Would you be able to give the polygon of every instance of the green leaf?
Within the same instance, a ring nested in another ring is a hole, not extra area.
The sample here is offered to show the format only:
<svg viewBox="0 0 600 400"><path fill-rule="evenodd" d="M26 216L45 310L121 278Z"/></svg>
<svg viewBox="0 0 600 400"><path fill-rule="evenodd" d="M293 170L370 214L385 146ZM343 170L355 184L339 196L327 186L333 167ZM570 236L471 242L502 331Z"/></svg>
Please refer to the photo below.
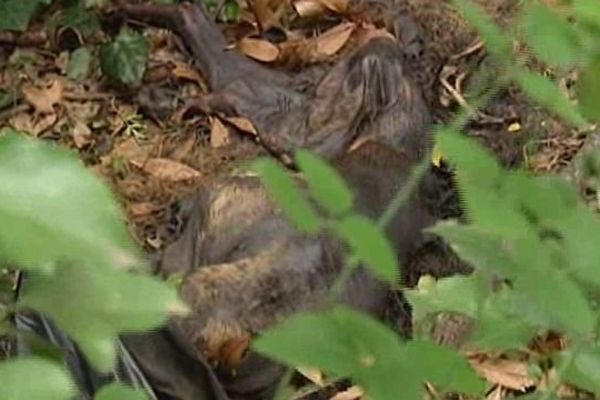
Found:
<svg viewBox="0 0 600 400"><path fill-rule="evenodd" d="M37 268L56 260L67 260L84 264L113 268L139 265L139 256L123 220L123 215L112 193L93 173L85 168L72 152L24 136L14 131L10 131L0 138L0 219L0 252L5 260L9 260L24 267Z"/></svg>
<svg viewBox="0 0 600 400"><path fill-rule="evenodd" d="M436 137L436 144L444 158L456 165L460 178L481 186L494 189L497 185L499 180L503 175L499 165L495 159L489 151L485 149L474 140L458 132L444 128L438 130Z"/></svg>
<svg viewBox="0 0 600 400"><path fill-rule="evenodd" d="M512 53L510 41L507 36L504 35L500 29L482 9L482 8L471 0L455 0L458 9L465 17L476 29L486 43L486 49L496 57L500 61L505 61L511 58Z"/></svg>
<svg viewBox="0 0 600 400"><path fill-rule="evenodd" d="M398 394L402 393L403 398L411 400L420 400L422 393L421 383L424 378L420 375L421 371L415 371L405 357L397 335L376 320L346 308L339 306L325 313L300 314L286 321L266 332L253 343L255 349L279 361L296 366L311 366L316 367L338 377L351 377L357 384L361 385L374 400L393 400L398 398Z"/></svg>
<svg viewBox="0 0 600 400"><path fill-rule="evenodd" d="M78 1L64 10L57 18L57 22L58 26L69 27L82 33L85 37L89 37L100 29L100 24L97 15L86 8L83 2Z"/></svg>
<svg viewBox="0 0 600 400"><path fill-rule="evenodd" d="M429 277L422 277L416 289L406 290L405 295L411 304L413 309L413 319L419 319L427 314L445 311L455 312L467 315L472 317L476 317L478 308L479 288L478 275L472 275L467 277L463 276L456 276L442 279L435 281Z"/></svg>
<svg viewBox="0 0 600 400"><path fill-rule="evenodd" d="M158 327L166 321L169 312L182 312L185 308L178 299L175 291L162 282L154 278L120 270L91 268L80 265L55 265L51 273L32 271L28 276L27 283L24 287L19 305L32 308L53 318L57 324L74 338L97 368L104 371L109 369L114 363L115 355L114 341L118 333L142 331Z"/></svg>
<svg viewBox="0 0 600 400"><path fill-rule="evenodd" d="M49 4L50 0L0 0L0 31L8 30L25 31L31 19L37 11L39 6L43 4Z"/></svg>
<svg viewBox="0 0 600 400"><path fill-rule="evenodd" d="M90 52L87 48L83 47L78 49L71 53L69 62L67 68L67 76L71 79L75 81L81 81L87 77L89 73L92 57Z"/></svg>
<svg viewBox="0 0 600 400"><path fill-rule="evenodd" d="M546 6L536 3L531 3L527 8L523 19L523 23L527 40L532 49L541 60L560 67L569 68L579 61L582 55L582 49L578 34L572 26L565 20L553 12Z"/></svg>
<svg viewBox="0 0 600 400"><path fill-rule="evenodd" d="M558 354L556 358L557 368L561 370L564 368L563 379L577 386L582 389L588 390L600 396L600 349L596 346L586 345L575 354L570 350L566 350Z"/></svg>
<svg viewBox="0 0 600 400"><path fill-rule="evenodd" d="M57 364L40 358L32 357L0 362L0 398L4 400L71 400L76 393L74 385L65 370Z"/></svg>
<svg viewBox="0 0 600 400"><path fill-rule="evenodd" d="M465 358L456 351L449 348L440 346L429 341L412 340L406 344L406 359L410 361L410 367L422 372L427 380L434 384L438 389L469 394L479 394L485 389L485 385L483 381L475 372L471 367Z"/></svg>
<svg viewBox="0 0 600 400"><path fill-rule="evenodd" d="M576 84L576 92L581 111L586 117L597 122L600 121L600 72L600 56L596 56L590 60L581 74Z"/></svg>
<svg viewBox="0 0 600 400"><path fill-rule="evenodd" d="M114 383L103 386L98 393L94 396L94 400L148 400L148 396L143 391L127 386L117 383Z"/></svg>
<svg viewBox="0 0 600 400"><path fill-rule="evenodd" d="M393 282L398 277L398 268L397 259L394 250L384 234L375 222L364 216L354 214L346 217L336 223L336 230L340 236L348 243L354 256L369 267L375 275L389 282Z"/></svg>
<svg viewBox="0 0 600 400"><path fill-rule="evenodd" d="M297 228L304 232L313 233L317 232L321 227L321 223L316 213L301 192L292 179L286 174L285 170L274 161L270 159L262 159L254 163L252 169L258 173L267 190L283 210L287 216Z"/></svg>
<svg viewBox="0 0 600 400"><path fill-rule="evenodd" d="M524 313L512 290L505 288L501 292L490 296L482 308L477 320L475 328L469 339L469 343L477 348L499 351L525 348L537 331L534 320L528 318L528 314Z"/></svg>
<svg viewBox="0 0 600 400"><path fill-rule="evenodd" d="M498 274L502 277L511 277L515 272L514 262L505 250L505 245L500 237L480 230L475 226L470 226L460 225L455 222L450 221L446 222L441 222L427 231L440 236L451 245L452 249L459 255L461 259L478 268L484 269L494 274Z"/></svg>
<svg viewBox="0 0 600 400"><path fill-rule="evenodd" d="M337 171L321 158L306 150L298 150L296 153L296 160L306 179L307 183L312 195L319 204L335 215L340 215L350 211L353 204L353 196L352 194Z"/></svg>
<svg viewBox="0 0 600 400"><path fill-rule="evenodd" d="M102 46L100 50L100 62L102 70L106 76L116 81L129 85L135 86L140 84L146 69L147 61L149 54L149 45L145 37L141 34L127 28L123 28L113 42Z"/></svg>
<svg viewBox="0 0 600 400"><path fill-rule="evenodd" d="M570 123L579 127L583 126L586 122L572 102L568 100L555 83L540 75L525 69L519 68L514 77L528 96L543 106L551 110Z"/></svg>
<svg viewBox="0 0 600 400"><path fill-rule="evenodd" d="M513 243L513 253L519 272L514 282L515 291L529 298L539 309L542 314L550 317L555 329L586 335L593 331L596 318L588 302L581 289L565 271L557 269L553 264L554 259L546 247L535 238L528 239Z"/></svg>
<svg viewBox="0 0 600 400"><path fill-rule="evenodd" d="M578 19L586 20L600 26L600 9L598 6L597 0L575 0L572 5L574 11Z"/></svg>

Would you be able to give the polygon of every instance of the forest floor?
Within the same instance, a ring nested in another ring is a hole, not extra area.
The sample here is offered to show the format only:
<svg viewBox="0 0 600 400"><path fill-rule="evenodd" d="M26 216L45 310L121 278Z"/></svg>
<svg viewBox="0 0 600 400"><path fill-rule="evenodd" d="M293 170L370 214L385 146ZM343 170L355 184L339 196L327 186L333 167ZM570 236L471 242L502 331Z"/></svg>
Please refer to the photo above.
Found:
<svg viewBox="0 0 600 400"><path fill-rule="evenodd" d="M102 74L97 57L92 58L88 69L75 79L69 64L75 50L85 45L97 54L96 45L111 34L110 29L87 32L78 26L58 27L48 23L66 11L56 6L32 23L27 32L17 35L0 33L0 120L0 124L71 149L114 190L125 211L132 234L141 247L149 251L160 250L174 239L173 204L203 184L243 166L244 162L267 153L257 140L246 120L207 115L189 107L188 100L207 92L205 80L173 33L152 27L144 28L150 44L148 65L141 85L134 89L114 86ZM348 6L344 0L303 0L295 2L295 11L313 9L311 19L289 18L294 9L277 7L252 12L246 8L224 7L235 16L231 22L221 24L229 40L238 50L272 68L295 71L330 64L356 46L365 36L381 34L380 26L366 24L364 15L331 12ZM521 166L540 173L556 173L568 166L585 142L584 136L529 102L517 88L510 87L498 94L467 126L467 133L483 142L509 167ZM426 97L438 122L446 122L455 111L469 102L464 89L477 69L486 67L485 49L473 34L473 41L460 48L445 46L451 54L442 54L434 45L425 48L437 53L434 64L428 66ZM526 364L492 365L487 379L501 390L523 388L527 383ZM428 15L414 15L426 40L435 40L440 33ZM566 92L570 91L574 77L568 75L556 77ZM445 8L439 6L442 26L456 16L443 16ZM9 273L0 282L10 286ZM271 26L261 33L256 25Z"/></svg>

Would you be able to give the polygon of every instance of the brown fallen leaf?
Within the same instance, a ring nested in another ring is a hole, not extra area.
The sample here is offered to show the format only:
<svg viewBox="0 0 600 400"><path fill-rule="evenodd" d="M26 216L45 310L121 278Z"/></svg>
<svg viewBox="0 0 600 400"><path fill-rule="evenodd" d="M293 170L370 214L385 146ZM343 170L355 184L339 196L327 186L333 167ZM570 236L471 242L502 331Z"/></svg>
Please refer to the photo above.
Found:
<svg viewBox="0 0 600 400"><path fill-rule="evenodd" d="M328 8L319 0L298 0L293 3L293 6L296 12L300 17L307 18L315 17L320 15L324 13Z"/></svg>
<svg viewBox="0 0 600 400"><path fill-rule="evenodd" d="M339 13L344 13L348 10L349 0L319 0L326 8L332 11Z"/></svg>
<svg viewBox="0 0 600 400"><path fill-rule="evenodd" d="M72 129L72 135L75 146L79 149L87 145L91 142L92 138L92 132L90 128L83 122L79 120L76 120Z"/></svg>
<svg viewBox="0 0 600 400"><path fill-rule="evenodd" d="M197 83L201 87L205 87L206 85L204 80L197 70L184 63L180 62L176 62L174 66L171 71L172 75L176 78L191 81Z"/></svg>
<svg viewBox="0 0 600 400"><path fill-rule="evenodd" d="M201 176L200 172L186 165L169 159L161 158L152 158L140 165L134 162L133 164L137 166L150 175L158 179L173 182L178 182L190 180L198 178Z"/></svg>
<svg viewBox="0 0 600 400"><path fill-rule="evenodd" d="M277 46L265 40L252 38L243 38L237 43L236 48L242 53L253 59L264 62L272 62L278 59L280 51Z"/></svg>
<svg viewBox="0 0 600 400"><path fill-rule="evenodd" d="M52 113L54 110L54 105L61 101L63 94L63 86L61 82L55 79L50 86L46 88L39 88L32 84L28 84L23 86L22 91L26 101L33 106L38 113Z"/></svg>
<svg viewBox="0 0 600 400"><path fill-rule="evenodd" d="M102 165L108 165L114 157L118 157L131 162L135 165L142 165L147 158L148 160L151 146L147 145L142 147L134 137L129 137L117 143L114 147L110 154L101 158Z"/></svg>
<svg viewBox="0 0 600 400"><path fill-rule="evenodd" d="M499 359L489 359L477 357L471 357L469 361L478 374L489 382L494 383L513 390L524 391L529 388L536 385L536 381L529 376L527 363L523 361L519 361Z"/></svg>
<svg viewBox="0 0 600 400"><path fill-rule="evenodd" d="M356 41L359 46L361 46L373 39L382 37L389 38L395 41L395 37L387 30L383 28L378 28L371 24L363 24L356 30L355 37Z"/></svg>
<svg viewBox="0 0 600 400"><path fill-rule="evenodd" d="M38 137L41 134L54 126L58 119L57 115L53 113L41 116L28 113L21 113L10 118L9 123L14 129L24 132L34 137Z"/></svg>
<svg viewBox="0 0 600 400"><path fill-rule="evenodd" d="M230 134L228 128L222 123L218 117L210 117L211 124L211 128L210 141L211 146L215 148L222 147L230 143Z"/></svg>
<svg viewBox="0 0 600 400"><path fill-rule="evenodd" d="M246 118L242 117L229 117L225 120L230 123L240 130L244 132L252 134L256 136L258 135L258 134L255 127L254 126L251 121Z"/></svg>
<svg viewBox="0 0 600 400"><path fill-rule="evenodd" d="M332 400L357 400L362 398L364 394L363 390L360 387L356 386L352 386L346 390L338 393L329 399Z"/></svg>
<svg viewBox="0 0 600 400"><path fill-rule="evenodd" d="M333 55L343 48L356 28L356 24L351 22L347 22L338 25L328 30L316 38L316 56L331 56Z"/></svg>

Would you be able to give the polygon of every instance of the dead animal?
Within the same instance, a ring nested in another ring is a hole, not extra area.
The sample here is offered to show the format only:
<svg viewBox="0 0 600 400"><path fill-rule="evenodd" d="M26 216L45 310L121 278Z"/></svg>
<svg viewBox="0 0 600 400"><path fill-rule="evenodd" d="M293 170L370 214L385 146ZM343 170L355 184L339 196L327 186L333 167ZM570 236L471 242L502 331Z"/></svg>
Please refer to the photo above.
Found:
<svg viewBox="0 0 600 400"><path fill-rule="evenodd" d="M198 358L221 359L232 344L239 343L299 311L321 309L329 304L331 286L342 270L347 252L340 240L326 233L313 237L296 230L273 202L256 176L229 177L202 190L195 197L191 215L182 236L165 250L160 269L167 275L175 273L183 274L182 296L194 311L189 317L173 320L169 327L196 349ZM332 161L354 191L357 210L372 218L377 218L404 184L410 171L410 159L402 152L380 143L369 142ZM421 230L436 221L430 202L435 196L435 182L429 174L410 201L396 213L386 232L396 251L401 265L408 261L407 256L421 244ZM381 319L386 309L389 286L361 267L348 280L338 300ZM260 376L260 371L253 367L252 372ZM274 380L267 388L276 388Z"/></svg>
<svg viewBox="0 0 600 400"><path fill-rule="evenodd" d="M429 113L418 88L406 77L405 68L406 51L415 52L416 35L412 32L404 35L412 43L400 43L389 37L371 39L351 56L340 61L317 82L307 90L305 86L299 87L296 77L269 69L229 49L228 44L218 28L202 6L188 3L175 5L137 4L122 1L117 10L128 18L140 20L170 29L181 37L208 82L211 92L200 101L205 111L244 116L252 122L263 145L276 154L290 153L298 147L307 148L329 158L338 156L349 148L352 142L372 139L397 147L407 147L409 157L422 155L429 144L427 133L430 122ZM401 27L411 31L416 31L406 16L398 16L401 20Z"/></svg>

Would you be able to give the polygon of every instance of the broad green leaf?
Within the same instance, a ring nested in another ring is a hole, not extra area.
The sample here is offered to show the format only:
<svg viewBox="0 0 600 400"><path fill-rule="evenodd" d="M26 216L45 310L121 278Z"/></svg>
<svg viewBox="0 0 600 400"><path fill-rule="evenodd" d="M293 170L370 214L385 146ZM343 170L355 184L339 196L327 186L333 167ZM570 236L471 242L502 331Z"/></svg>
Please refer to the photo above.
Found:
<svg viewBox="0 0 600 400"><path fill-rule="evenodd" d="M486 44L486 49L491 53L498 58L499 61L504 61L512 56L511 44L507 36L505 36L501 30L481 8L481 7L471 0L453 0L459 10L465 17L477 30Z"/></svg>
<svg viewBox="0 0 600 400"><path fill-rule="evenodd" d="M530 3L524 14L523 23L527 40L529 44L540 59L556 66L567 68L572 66L579 61L582 55L582 50L580 41L577 33L573 27L564 19L553 12L547 6L537 3Z"/></svg>
<svg viewBox="0 0 600 400"><path fill-rule="evenodd" d="M457 172L461 177L477 184L483 187L493 188L497 187L498 181L503 175L499 165L495 159L487 149L485 149L475 141L458 132L446 129L440 129L436 135L436 143L442 155L456 166L459 171Z"/></svg>
<svg viewBox="0 0 600 400"><path fill-rule="evenodd" d="M329 212L335 215L340 215L350 211L353 204L353 195L346 185L340 174L321 158L306 150L298 150L296 153L296 160L306 180L311 193L315 200Z"/></svg>
<svg viewBox="0 0 600 400"><path fill-rule="evenodd" d="M57 23L59 26L72 28L80 32L86 37L90 36L100 29L100 24L95 13L87 9L81 1L78 1L65 9L57 18Z"/></svg>
<svg viewBox="0 0 600 400"><path fill-rule="evenodd" d="M555 221L553 228L557 229L561 236L560 243L564 252L564 258L568 263L570 272L574 273L580 281L589 284L593 284L596 288L600 288L600 265L597 263L600 256L600 248L598 245L598 239L600 236L600 220L596 213L580 205L569 218L565 218Z"/></svg>
<svg viewBox="0 0 600 400"><path fill-rule="evenodd" d="M536 176L520 172L512 172L506 175L504 190L504 197L506 202L512 202L515 209L521 209L525 211L531 219L532 215L539 224L549 228L562 219L570 216L578 209L580 202L579 196L576 190L561 178L556 176Z"/></svg>
<svg viewBox="0 0 600 400"><path fill-rule="evenodd" d="M92 59L90 51L87 48L83 47L78 49L71 53L69 62L67 66L67 76L71 79L75 81L80 81L84 79L88 76Z"/></svg>
<svg viewBox="0 0 600 400"><path fill-rule="evenodd" d="M31 19L34 15L40 5L49 4L50 0L0 0L0 31L8 30L25 31Z"/></svg>
<svg viewBox="0 0 600 400"><path fill-rule="evenodd" d="M538 240L533 238L529 240L523 240L513 244L513 255L518 266L519 272L514 282L515 291L530 299L538 308L542 314L548 316L553 324L552 328L569 332L575 332L582 335L586 335L593 331L596 318L590 306L581 289L565 271L556 268L553 264L553 257Z"/></svg>
<svg viewBox="0 0 600 400"><path fill-rule="evenodd" d="M255 349L277 360L296 366L313 366L338 377L350 377L358 384L375 400L395 400L400 393L405 400L420 400L422 395L423 371L412 369L411 361L405 355L396 334L377 321L360 313L339 306L328 312L317 314L302 314L291 318L265 333L254 342Z"/></svg>
<svg viewBox="0 0 600 400"><path fill-rule="evenodd" d="M480 284L477 280L480 278L476 275L466 276L457 276L445 278L435 281L429 277L422 277L416 289L406 290L405 295L411 304L413 309L413 318L418 319L427 314L445 311L455 312L474 317L477 315Z"/></svg>
<svg viewBox="0 0 600 400"><path fill-rule="evenodd" d="M123 28L115 39L111 43L103 45L100 50L100 65L105 75L114 80L128 85L135 86L140 84L146 69L149 52L149 45L145 37L141 34L127 28Z"/></svg>
<svg viewBox="0 0 600 400"><path fill-rule="evenodd" d="M31 357L0 362L0 398L4 400L71 400L76 393L75 387L67 373L62 367L57 364L41 358Z"/></svg>
<svg viewBox="0 0 600 400"><path fill-rule="evenodd" d="M412 340L406 344L406 359L410 361L410 367L423 373L423 378L432 383L439 389L446 391L450 391L468 394L480 394L485 388L484 382L475 372L471 367L465 358L456 351L449 348L440 346L428 341Z"/></svg>
<svg viewBox="0 0 600 400"><path fill-rule="evenodd" d="M303 313L289 319L264 333L254 341L253 346L258 351L283 362L297 366L312 366L340 376L350 375L355 376L362 370L370 368L377 364L380 357L384 358L398 350L400 344L397 336L378 321L342 306L338 306L332 310L324 313Z"/></svg>
<svg viewBox="0 0 600 400"><path fill-rule="evenodd" d="M573 103L566 98L555 83L544 77L538 74L525 69L519 68L515 74L514 78L520 85L526 94L541 105L556 113L570 123L576 126L583 126L586 122Z"/></svg>
<svg viewBox="0 0 600 400"><path fill-rule="evenodd" d="M103 386L94 397L94 400L148 400L148 396L143 391L127 386L117 383L114 383Z"/></svg>
<svg viewBox="0 0 600 400"><path fill-rule="evenodd" d="M576 89L577 97L581 111L588 118L597 122L600 121L600 56L596 56L590 60L590 61L582 72L576 84Z"/></svg>
<svg viewBox="0 0 600 400"><path fill-rule="evenodd" d="M537 331L534 320L528 318L528 314L523 312L523 308L516 304L514 293L511 289L505 288L499 293L490 296L482 308L477 320L475 328L469 339L469 343L478 348L498 351L514 349L520 349L527 346L531 339ZM545 327L546 323L541 325Z"/></svg>
<svg viewBox="0 0 600 400"><path fill-rule="evenodd" d="M336 231L349 245L353 255L366 264L372 271L375 274L386 281L393 282L398 275L398 268L397 259L394 250L384 234L377 224L365 216L354 214L346 217L336 223Z"/></svg>
<svg viewBox="0 0 600 400"><path fill-rule="evenodd" d="M114 340L118 333L142 331L157 327L165 322L170 312L182 312L185 308L178 299L175 291L162 282L151 277L119 270L91 268L80 265L56 265L52 274L47 274L32 270L25 284L19 304L37 310L51 317L57 324L74 338L98 369L106 370L112 366L115 358Z"/></svg>
<svg viewBox="0 0 600 400"><path fill-rule="evenodd" d="M287 174L283 168L278 165L275 161L268 159L263 159L253 163L253 170L258 173L267 190L274 199L297 228L304 232L315 233L321 228L321 223L316 213L301 191Z"/></svg>
<svg viewBox="0 0 600 400"><path fill-rule="evenodd" d="M0 251L5 259L29 268L39 268L43 265L56 260L67 260L100 267L128 267L139 264L138 253L123 222L123 215L112 193L93 173L85 168L72 152L24 136L13 130L0 138L0 221Z"/></svg>
<svg viewBox="0 0 600 400"><path fill-rule="evenodd" d="M558 354L556 358L557 368L561 370L564 368L563 379L570 383L575 385L582 389L588 390L600 396L600 351L599 347L587 345L582 348L577 354L573 354L571 350L566 350Z"/></svg>
<svg viewBox="0 0 600 400"><path fill-rule="evenodd" d="M511 277L515 272L514 262L506 251L506 243L502 241L500 237L480 230L475 226L470 226L460 225L454 222L441 222L427 231L440 236L451 245L452 249L465 261L477 268L485 269L491 273L496 274L502 277Z"/></svg>
<svg viewBox="0 0 600 400"><path fill-rule="evenodd" d="M579 19L584 19L596 24L600 26L600 8L597 0L575 0L572 5L573 10Z"/></svg>

